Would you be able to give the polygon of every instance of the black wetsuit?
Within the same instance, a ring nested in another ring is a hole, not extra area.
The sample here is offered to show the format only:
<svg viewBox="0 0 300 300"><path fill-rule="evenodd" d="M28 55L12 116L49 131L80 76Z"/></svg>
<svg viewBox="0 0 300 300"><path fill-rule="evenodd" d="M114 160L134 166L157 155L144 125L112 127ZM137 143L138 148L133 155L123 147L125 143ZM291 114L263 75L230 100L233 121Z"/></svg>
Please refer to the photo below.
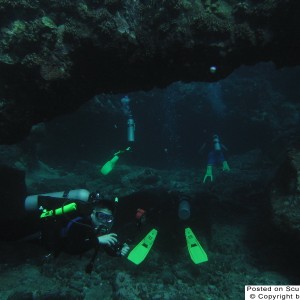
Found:
<svg viewBox="0 0 300 300"><path fill-rule="evenodd" d="M62 240L62 251L63 251L69 254L81 254L87 251L95 248L99 246L98 238L97 237L98 235L96 231L93 227L92 222L90 218L91 217L87 218L78 217L71 220L62 228L60 233Z"/></svg>
<svg viewBox="0 0 300 300"><path fill-rule="evenodd" d="M61 217L56 220L49 219L44 221L42 225L42 241L46 248L56 256L58 256L60 252L76 255L80 255L87 251L94 249L98 251L100 245L98 239L100 235L94 227L90 216L86 217L76 216L78 217L69 218ZM101 245L105 252L112 256L120 256L120 250L122 246L118 243L112 246L106 245Z"/></svg>

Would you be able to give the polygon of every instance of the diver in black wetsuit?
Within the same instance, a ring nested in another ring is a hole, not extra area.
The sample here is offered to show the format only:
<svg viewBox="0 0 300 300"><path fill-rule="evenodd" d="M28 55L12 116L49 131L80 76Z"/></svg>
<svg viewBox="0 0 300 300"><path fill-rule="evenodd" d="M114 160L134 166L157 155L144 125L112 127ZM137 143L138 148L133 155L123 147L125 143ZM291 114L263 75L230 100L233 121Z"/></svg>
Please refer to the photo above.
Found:
<svg viewBox="0 0 300 300"><path fill-rule="evenodd" d="M50 252L46 257L58 256L61 251L70 254L81 254L92 249L95 250L93 257L87 269L88 274L91 271L93 263L100 248L112 256L126 256L129 251L129 246L125 243L120 243L116 233L110 233L112 227L114 223L114 218L115 202L111 200L107 200L101 197L99 193L91 193L87 204L83 204L90 206L87 212L82 213L79 205L71 203L63 205L62 208L50 211L44 210L41 216L42 228L41 240L43 244ZM45 198L46 202L51 202L51 197L45 196L39 196ZM58 213L51 213L55 211Z"/></svg>

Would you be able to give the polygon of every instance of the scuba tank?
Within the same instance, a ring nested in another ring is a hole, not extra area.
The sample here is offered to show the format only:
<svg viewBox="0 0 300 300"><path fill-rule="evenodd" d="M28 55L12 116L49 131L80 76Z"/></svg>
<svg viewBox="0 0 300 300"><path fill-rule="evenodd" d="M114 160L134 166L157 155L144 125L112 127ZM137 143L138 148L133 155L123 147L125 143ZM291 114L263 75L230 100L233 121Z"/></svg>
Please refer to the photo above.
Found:
<svg viewBox="0 0 300 300"><path fill-rule="evenodd" d="M191 215L190 208L190 203L186 200L181 200L179 204L178 211L178 215L179 219L184 220L186 220L190 218L190 213Z"/></svg>
<svg viewBox="0 0 300 300"><path fill-rule="evenodd" d="M134 120L131 115L127 122L127 138L128 142L134 142L135 140L135 124Z"/></svg>
<svg viewBox="0 0 300 300"><path fill-rule="evenodd" d="M29 212L38 211L40 206L40 205L38 200L39 196L48 196L50 200L55 202L55 199L77 200L81 201L88 202L90 193L88 190L84 189L75 189L77 190L62 191L49 193L34 195L30 195L25 198L25 202L24 204L25 210Z"/></svg>
<svg viewBox="0 0 300 300"><path fill-rule="evenodd" d="M214 150L217 151L221 151L222 146L221 145L220 140L218 136L219 135L215 135L213 136L213 140Z"/></svg>
<svg viewBox="0 0 300 300"><path fill-rule="evenodd" d="M130 98L127 96L126 96L121 99L122 109L122 110L124 114L127 118L127 141L130 142L134 142L135 140L135 134L134 136L135 130L135 124L130 106Z"/></svg>

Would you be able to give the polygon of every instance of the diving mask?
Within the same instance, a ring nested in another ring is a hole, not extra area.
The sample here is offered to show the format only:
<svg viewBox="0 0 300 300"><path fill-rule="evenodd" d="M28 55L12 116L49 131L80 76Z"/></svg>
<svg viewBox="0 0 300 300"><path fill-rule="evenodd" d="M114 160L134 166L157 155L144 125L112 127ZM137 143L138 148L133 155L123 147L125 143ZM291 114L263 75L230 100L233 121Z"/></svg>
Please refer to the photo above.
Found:
<svg viewBox="0 0 300 300"><path fill-rule="evenodd" d="M97 221L104 224L108 224L113 223L114 218L113 215L102 212L95 212L95 217Z"/></svg>

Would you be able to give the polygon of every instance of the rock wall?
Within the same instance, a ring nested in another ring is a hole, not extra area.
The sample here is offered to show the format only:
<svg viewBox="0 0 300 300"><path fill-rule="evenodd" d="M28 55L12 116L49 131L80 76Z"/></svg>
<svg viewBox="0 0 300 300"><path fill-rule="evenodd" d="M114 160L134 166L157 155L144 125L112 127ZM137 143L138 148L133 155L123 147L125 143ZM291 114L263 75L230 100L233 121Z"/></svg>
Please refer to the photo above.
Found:
<svg viewBox="0 0 300 300"><path fill-rule="evenodd" d="M84 0L73 1L20 0L16 1L0 0L0 143L14 143L26 135L33 124L50 119L57 115L73 110L97 93L103 92L108 93L125 92L137 90L149 90L155 86L164 87L173 81L215 81L225 77L242 64L253 64L260 61L273 61L279 66L299 64L299 40L300 31L296 17L299 13L300 3L296 0L277 1L273 0L257 1L224 1L208 0L202 1L154 0L150 1ZM210 66L216 66L216 72L210 72Z"/></svg>
<svg viewBox="0 0 300 300"><path fill-rule="evenodd" d="M273 219L276 225L284 232L291 232L299 236L300 232L300 155L299 148L297 149L294 148L289 151L286 160L280 167L274 180L274 185L272 189L271 196L271 203L272 209Z"/></svg>

